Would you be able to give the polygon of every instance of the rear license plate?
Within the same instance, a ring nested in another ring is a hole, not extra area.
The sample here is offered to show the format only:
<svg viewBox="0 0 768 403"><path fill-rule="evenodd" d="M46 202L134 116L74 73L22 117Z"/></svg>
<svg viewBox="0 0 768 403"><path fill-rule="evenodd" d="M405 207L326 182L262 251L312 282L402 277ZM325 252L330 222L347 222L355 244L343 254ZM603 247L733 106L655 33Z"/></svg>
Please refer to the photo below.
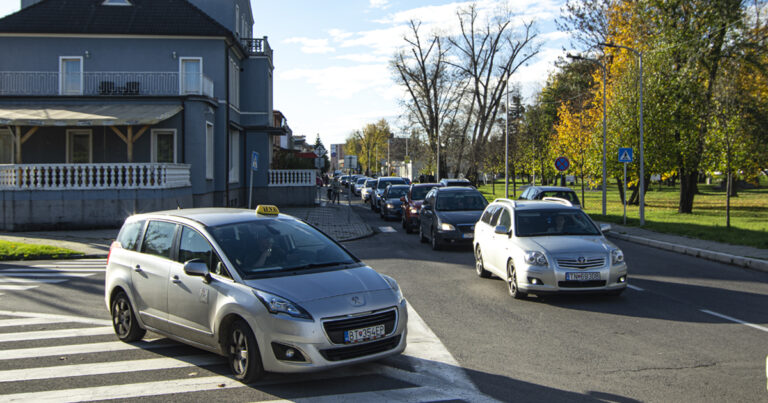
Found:
<svg viewBox="0 0 768 403"><path fill-rule="evenodd" d="M385 326L382 324L378 325L364 328L351 330L344 332L344 339L345 343L356 343L364 341L377 339L385 336Z"/></svg>
<svg viewBox="0 0 768 403"><path fill-rule="evenodd" d="M566 272L566 281L579 281L600 280L601 278L599 272Z"/></svg>
<svg viewBox="0 0 768 403"><path fill-rule="evenodd" d="M472 239L474 235L473 233L464 233L463 235L462 233L462 238L467 239Z"/></svg>

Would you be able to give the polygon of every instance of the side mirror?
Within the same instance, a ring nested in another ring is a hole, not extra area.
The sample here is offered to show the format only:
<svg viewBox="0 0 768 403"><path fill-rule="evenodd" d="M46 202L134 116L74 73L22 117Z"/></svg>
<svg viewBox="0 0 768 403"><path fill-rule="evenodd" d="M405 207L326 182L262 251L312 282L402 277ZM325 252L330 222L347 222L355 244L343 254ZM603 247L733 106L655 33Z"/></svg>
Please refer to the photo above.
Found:
<svg viewBox="0 0 768 403"><path fill-rule="evenodd" d="M497 225L494 230L495 234L503 234L505 235L509 233L509 229L506 226L502 225Z"/></svg>
<svg viewBox="0 0 768 403"><path fill-rule="evenodd" d="M600 229L602 233L605 233L611 231L612 229L611 225L603 223L604 224L600 224Z"/></svg>
<svg viewBox="0 0 768 403"><path fill-rule="evenodd" d="M207 264L201 259L194 259L186 262L183 267L184 271L187 275L205 277L209 274L209 270Z"/></svg>

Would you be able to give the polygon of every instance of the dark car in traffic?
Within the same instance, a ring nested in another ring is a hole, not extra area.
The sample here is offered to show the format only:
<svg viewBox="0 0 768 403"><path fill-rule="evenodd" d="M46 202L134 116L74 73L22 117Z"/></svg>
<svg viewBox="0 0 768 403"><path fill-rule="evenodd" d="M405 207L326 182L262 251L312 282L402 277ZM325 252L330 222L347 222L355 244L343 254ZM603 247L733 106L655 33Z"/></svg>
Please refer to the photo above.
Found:
<svg viewBox="0 0 768 403"><path fill-rule="evenodd" d="M380 213L380 217L385 220L392 218L395 219L399 219L401 215L402 198L406 195L409 189L409 186L404 184L400 184L396 185L388 185L381 197Z"/></svg>
<svg viewBox="0 0 768 403"><path fill-rule="evenodd" d="M435 187L426 196L419 213L420 218L419 231L420 240L424 243L429 242L434 250L438 250L445 244L456 244L471 245L474 237L474 228L488 203L484 196L476 189L471 187Z"/></svg>
<svg viewBox="0 0 768 403"><path fill-rule="evenodd" d="M370 197L370 206L372 211L379 211L381 207L382 195L387 186L391 184L393 185L398 184L405 184L404 178L399 177L381 177L377 179Z"/></svg>
<svg viewBox="0 0 768 403"><path fill-rule="evenodd" d="M401 218L402 226L407 233L411 233L419 226L419 210L427 193L434 188L441 185L437 183L415 183L410 186L409 190L402 200L402 211Z"/></svg>
<svg viewBox="0 0 768 403"><path fill-rule="evenodd" d="M453 179L449 179L445 178L440 180L440 185L445 187L456 186L460 186L469 187L473 186L471 182L467 179L459 178Z"/></svg>

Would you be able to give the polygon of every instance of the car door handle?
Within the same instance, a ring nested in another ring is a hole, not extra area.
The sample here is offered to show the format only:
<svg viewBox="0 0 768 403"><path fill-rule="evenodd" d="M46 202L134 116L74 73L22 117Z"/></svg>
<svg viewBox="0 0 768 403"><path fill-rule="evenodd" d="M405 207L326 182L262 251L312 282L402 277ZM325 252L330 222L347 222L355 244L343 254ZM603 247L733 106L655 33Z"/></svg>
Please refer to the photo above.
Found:
<svg viewBox="0 0 768 403"><path fill-rule="evenodd" d="M134 267L134 271L138 273L142 272L142 270L140 266L141 265L137 265Z"/></svg>
<svg viewBox="0 0 768 403"><path fill-rule="evenodd" d="M174 283L179 283L181 282L178 275L175 275L171 277L171 281Z"/></svg>

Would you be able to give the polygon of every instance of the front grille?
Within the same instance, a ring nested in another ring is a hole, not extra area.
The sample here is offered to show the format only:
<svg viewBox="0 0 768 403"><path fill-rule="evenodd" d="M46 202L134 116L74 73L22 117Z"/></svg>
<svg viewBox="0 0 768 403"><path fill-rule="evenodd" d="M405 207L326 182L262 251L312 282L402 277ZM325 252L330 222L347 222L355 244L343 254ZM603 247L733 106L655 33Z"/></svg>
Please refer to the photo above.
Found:
<svg viewBox="0 0 768 403"><path fill-rule="evenodd" d="M564 259L566 258L557 259L558 266L562 268L577 269L581 270L602 267L605 263L605 257L600 257L596 258Z"/></svg>
<svg viewBox="0 0 768 403"><path fill-rule="evenodd" d="M385 325L385 333L388 335L395 330L397 317L395 309L392 309L387 311L374 314L346 319L324 322L323 326L330 340L336 344L344 344L344 332L350 330L358 329L383 324Z"/></svg>
<svg viewBox="0 0 768 403"><path fill-rule="evenodd" d="M593 280L591 281L559 281L558 286L562 288L583 288L602 287L606 285L606 280Z"/></svg>
<svg viewBox="0 0 768 403"><path fill-rule="evenodd" d="M457 228L460 232L465 233L473 233L474 231L474 225L458 225Z"/></svg>
<svg viewBox="0 0 768 403"><path fill-rule="evenodd" d="M320 352L323 357L329 361L338 361L351 359L379 353L393 349L398 346L402 335L398 335L388 339L381 340L359 345L322 350Z"/></svg>

